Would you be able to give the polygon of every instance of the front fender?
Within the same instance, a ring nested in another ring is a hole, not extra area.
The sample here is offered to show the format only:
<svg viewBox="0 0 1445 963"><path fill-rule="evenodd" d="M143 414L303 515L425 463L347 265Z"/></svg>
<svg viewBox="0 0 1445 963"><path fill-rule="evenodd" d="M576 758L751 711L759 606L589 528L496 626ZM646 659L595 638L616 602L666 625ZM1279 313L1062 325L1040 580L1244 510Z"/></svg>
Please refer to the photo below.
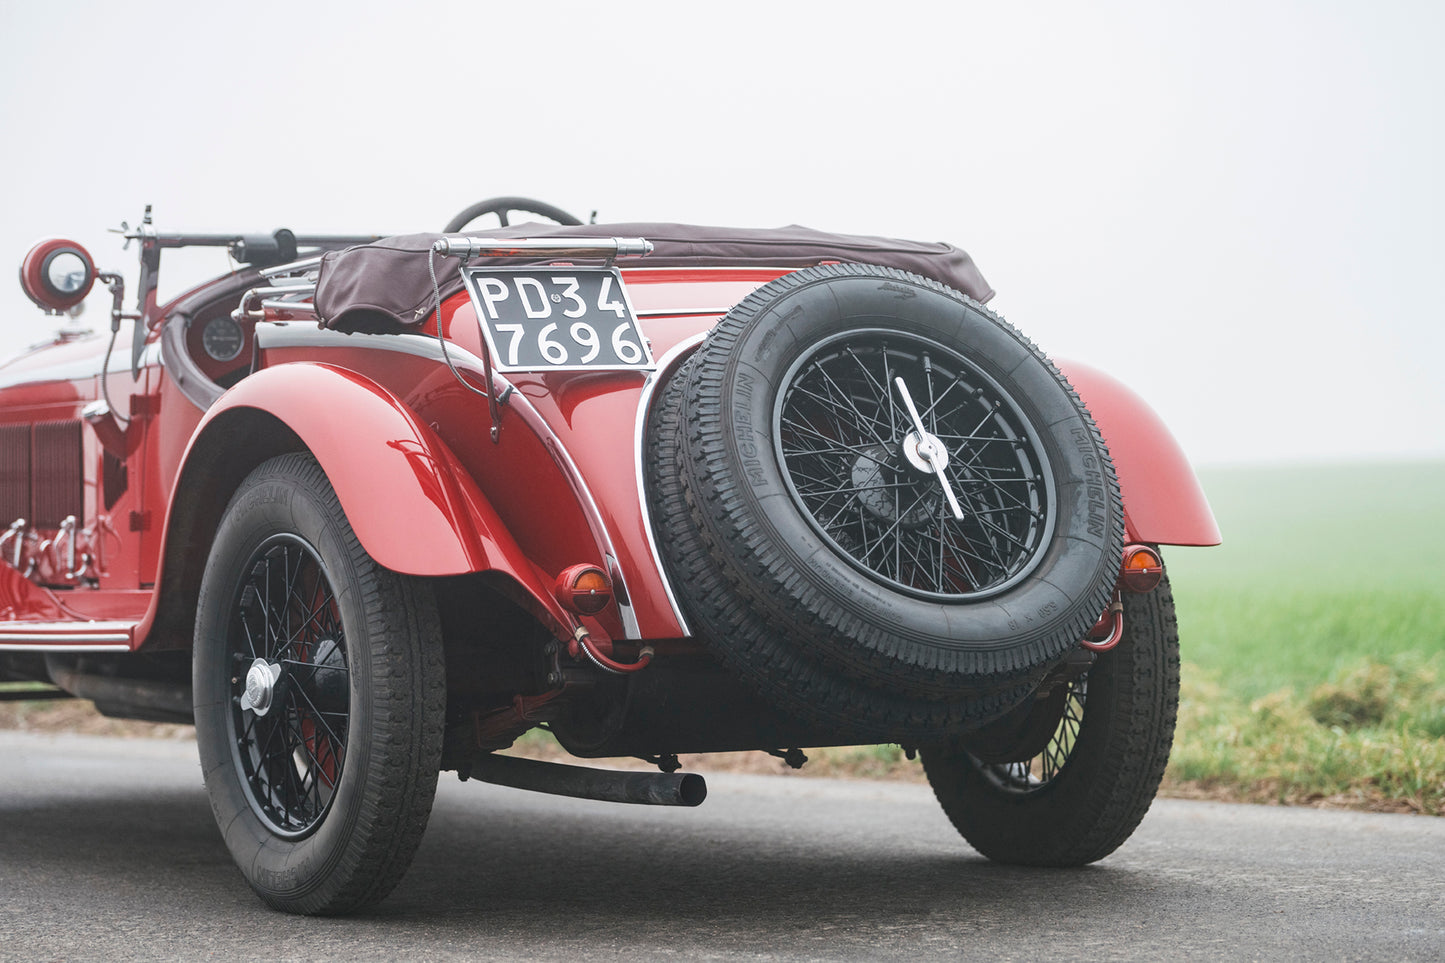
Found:
<svg viewBox="0 0 1445 963"><path fill-rule="evenodd" d="M1121 486L1127 537L1132 542L1199 546L1220 544L1221 535L1205 495L1183 451L1159 417L1138 394L1111 376L1082 363L1058 361L1059 366L1095 418L1112 457Z"/></svg>
<svg viewBox="0 0 1445 963"><path fill-rule="evenodd" d="M181 477L189 476L192 459L207 446L207 439L245 409L256 409L282 422L315 457L328 478L362 547L382 566L410 576L444 576L498 569L514 574L532 570L487 499L445 443L388 390L353 372L323 364L295 363L264 369L245 379L208 409L186 454Z"/></svg>

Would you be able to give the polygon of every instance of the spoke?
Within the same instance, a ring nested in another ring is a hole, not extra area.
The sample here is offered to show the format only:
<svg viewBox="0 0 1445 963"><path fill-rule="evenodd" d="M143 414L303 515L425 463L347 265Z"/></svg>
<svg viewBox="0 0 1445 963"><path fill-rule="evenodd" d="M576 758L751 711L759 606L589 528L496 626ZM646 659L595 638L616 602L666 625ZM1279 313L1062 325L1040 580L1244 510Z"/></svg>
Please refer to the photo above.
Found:
<svg viewBox="0 0 1445 963"><path fill-rule="evenodd" d="M813 497L826 496L844 492L853 493L867 491L879 491L893 489L913 488L914 484L910 482L893 482L856 486L850 484L842 487L824 491L817 491L811 490L799 493Z"/></svg>
<svg viewBox="0 0 1445 963"><path fill-rule="evenodd" d="M879 537L880 542L893 534L907 517L912 514L913 510L926 499L927 493L921 494L911 503L906 511L897 515L892 523Z"/></svg>
<svg viewBox="0 0 1445 963"><path fill-rule="evenodd" d="M988 560L967 549L960 547L946 530L940 528L941 539L946 542L955 561L960 565L965 576L971 585L976 588L987 583L979 579L968 562L969 557L985 566L990 564Z"/></svg>
<svg viewBox="0 0 1445 963"><path fill-rule="evenodd" d="M929 431L937 437L937 418L934 409L934 388L932 375L933 371L929 354L925 351L922 355L924 374L924 379L928 389L929 404L926 410L929 417Z"/></svg>
<svg viewBox="0 0 1445 963"><path fill-rule="evenodd" d="M852 416L847 422L834 418L834 422L839 428L852 429L855 434L862 434L861 429L871 424L873 420L862 412L849 394L821 367L815 367L815 371L823 381L824 385L838 400L830 403L830 407L842 414ZM871 428L867 433L872 435L872 440L879 443L883 441Z"/></svg>
<svg viewBox="0 0 1445 963"><path fill-rule="evenodd" d="M961 442L968 442L980 445L991 443L1005 443L1013 446L1014 440L1006 437L965 434L954 434L942 431L935 431L934 434L941 439L947 439Z"/></svg>
<svg viewBox="0 0 1445 963"><path fill-rule="evenodd" d="M885 355L884 364L884 376L882 380L877 380L857 353L850 347L845 353L856 363L864 380L864 384L869 388L880 408L888 408L890 415L890 426L894 426L892 405L888 402L887 380L886 347L884 351Z"/></svg>
<svg viewBox="0 0 1445 963"><path fill-rule="evenodd" d="M831 517L827 523L820 523L825 531L830 530L833 524L856 500L851 498L846 498L843 503L843 506ZM859 506L861 510L861 502Z"/></svg>
<svg viewBox="0 0 1445 963"><path fill-rule="evenodd" d="M321 712L301 686L297 685L292 687L292 691L301 696L310 712L325 729L328 736L337 743L344 745L344 741L338 736L324 718L326 714ZM346 714L336 713L331 713L345 718Z"/></svg>
<svg viewBox="0 0 1445 963"><path fill-rule="evenodd" d="M936 399L931 400L928 408L921 413L924 417L933 416L934 424L937 421L936 408L962 381L956 378L950 384ZM954 411L959 410L955 407Z"/></svg>
<svg viewBox="0 0 1445 963"><path fill-rule="evenodd" d="M901 546L901 538L894 538L893 543L894 553L893 575L896 580L900 573L900 562L899 558ZM901 503L900 492L895 489L893 493L894 497L894 529L901 523L904 516L900 509ZM885 369L886 367L886 349L885 351Z"/></svg>
<svg viewBox="0 0 1445 963"><path fill-rule="evenodd" d="M822 368L816 368L817 372L822 378L832 397L824 397L810 391L800 384L793 390L801 392L827 406L837 415L850 415L856 418L861 426L868 426L874 441L884 443L886 439L879 436L873 426L881 425L876 418L864 414L857 406L850 395Z"/></svg>
<svg viewBox="0 0 1445 963"><path fill-rule="evenodd" d="M308 772L321 766L321 762L309 743L316 741L317 737L314 732L309 738L305 733L304 725L307 720L298 716L295 719L295 727L292 731L297 735L296 747L301 750L309 761Z"/></svg>
<svg viewBox="0 0 1445 963"><path fill-rule="evenodd" d="M259 717L254 712L250 712L250 718L245 720L243 715L243 726L241 734L238 736L238 740L245 744L252 744L255 739L255 731Z"/></svg>
<svg viewBox="0 0 1445 963"><path fill-rule="evenodd" d="M258 658L255 642L251 629L246 619L246 613L244 609L240 609L238 616L238 620L244 632L246 644L252 660Z"/></svg>
<svg viewBox="0 0 1445 963"><path fill-rule="evenodd" d="M271 558L268 554L264 560L263 584L264 588L264 599L262 612L266 630L265 647L267 658L273 657L274 652L272 645L274 638L271 621L273 610L271 604Z"/></svg>
<svg viewBox="0 0 1445 963"><path fill-rule="evenodd" d="M1004 529L983 515L976 516L975 520L979 526L990 529L1020 548L1027 548L1027 542ZM990 544L993 544L992 539L990 539Z"/></svg>
<svg viewBox="0 0 1445 963"><path fill-rule="evenodd" d="M782 426L795 431L801 431L811 434L819 439L837 446L836 450L845 451L859 456L868 458L880 464L886 465L886 462L880 461L877 457L870 454L867 448L850 445L822 434L811 427L794 422L790 422Z"/></svg>
<svg viewBox="0 0 1445 963"><path fill-rule="evenodd" d="M294 727L294 718L288 715L286 719L286 751L283 758L278 759L278 763L286 774L285 782L288 787L286 797L283 804L285 811L282 815L288 824L295 824L304 820L304 811L299 814L295 811L303 804L305 795L297 769L295 759L295 746L292 739L297 734Z"/></svg>

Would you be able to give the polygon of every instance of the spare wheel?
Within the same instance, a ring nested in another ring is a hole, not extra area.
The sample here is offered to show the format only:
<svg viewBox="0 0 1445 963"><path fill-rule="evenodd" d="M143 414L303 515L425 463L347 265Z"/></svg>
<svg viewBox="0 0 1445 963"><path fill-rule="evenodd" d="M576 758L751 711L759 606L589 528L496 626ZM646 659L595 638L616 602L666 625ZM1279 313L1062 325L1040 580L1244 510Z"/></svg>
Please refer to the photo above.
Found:
<svg viewBox="0 0 1445 963"><path fill-rule="evenodd" d="M1117 574L1122 543L1122 510L1113 466L1093 420L1059 370L1020 333L969 298L936 282L898 270L867 265L826 265L794 272L764 286L728 313L669 387L677 410L666 420L654 409L652 450L676 445L675 457L651 459L653 504L664 554L685 609L700 638L768 695L795 707L820 697L832 679L910 700L952 701L969 693L1002 693L1038 677L1081 639L1107 606Z"/></svg>

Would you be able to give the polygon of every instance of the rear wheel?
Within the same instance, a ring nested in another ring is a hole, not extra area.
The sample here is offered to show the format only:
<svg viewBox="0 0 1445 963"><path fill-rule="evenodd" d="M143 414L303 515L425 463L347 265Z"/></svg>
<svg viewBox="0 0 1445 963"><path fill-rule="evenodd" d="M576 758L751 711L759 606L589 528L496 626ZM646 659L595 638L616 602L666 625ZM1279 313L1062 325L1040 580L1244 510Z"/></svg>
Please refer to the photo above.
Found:
<svg viewBox="0 0 1445 963"><path fill-rule="evenodd" d="M415 851L429 814L439 769L445 695L439 624L434 596L424 584L380 568L360 547L323 472L311 457L295 453L267 461L246 479L226 510L206 568L199 600L193 668L197 738L213 810L233 857L254 890L274 908L303 913L342 913L380 901L399 880Z"/></svg>
<svg viewBox="0 0 1445 963"><path fill-rule="evenodd" d="M1172 597L1166 578L1152 593L1124 596L1125 634L1116 648L1101 654L1087 672L1063 684L1021 716L1009 716L968 737L959 748L922 750L926 774L946 814L966 840L987 858L1004 863L1057 867L1082 865L1108 856L1130 836L1151 805L1169 757L1178 705L1179 677L1178 637Z"/></svg>

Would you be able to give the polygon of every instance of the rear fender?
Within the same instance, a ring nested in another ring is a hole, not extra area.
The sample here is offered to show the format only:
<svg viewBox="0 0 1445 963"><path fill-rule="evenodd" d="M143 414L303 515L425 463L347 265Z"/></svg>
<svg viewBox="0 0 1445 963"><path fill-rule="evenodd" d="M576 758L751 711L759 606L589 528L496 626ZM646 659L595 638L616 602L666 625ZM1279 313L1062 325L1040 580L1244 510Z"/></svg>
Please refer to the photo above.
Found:
<svg viewBox="0 0 1445 963"><path fill-rule="evenodd" d="M266 368L243 380L207 410L185 453L166 523L162 586L176 586L188 568L200 568L204 560L194 557L210 540L221 509L249 468L282 451L306 448L319 462L361 544L377 563L399 573L420 576L450 576L471 573L500 573L517 584L521 602L556 633L567 634L568 617L553 597L546 580L517 545L490 502L447 445L401 401L380 385L354 372L324 364L295 363ZM186 498L220 503L207 508L184 507ZM234 451L239 447L248 453L238 462ZM156 615L154 604L144 631Z"/></svg>
<svg viewBox="0 0 1445 963"><path fill-rule="evenodd" d="M1121 486L1127 538L1132 542L1199 546L1220 544L1221 536L1207 499L1184 453L1163 422L1139 395L1111 376L1082 363L1059 361L1058 365L1092 413L1110 451Z"/></svg>

